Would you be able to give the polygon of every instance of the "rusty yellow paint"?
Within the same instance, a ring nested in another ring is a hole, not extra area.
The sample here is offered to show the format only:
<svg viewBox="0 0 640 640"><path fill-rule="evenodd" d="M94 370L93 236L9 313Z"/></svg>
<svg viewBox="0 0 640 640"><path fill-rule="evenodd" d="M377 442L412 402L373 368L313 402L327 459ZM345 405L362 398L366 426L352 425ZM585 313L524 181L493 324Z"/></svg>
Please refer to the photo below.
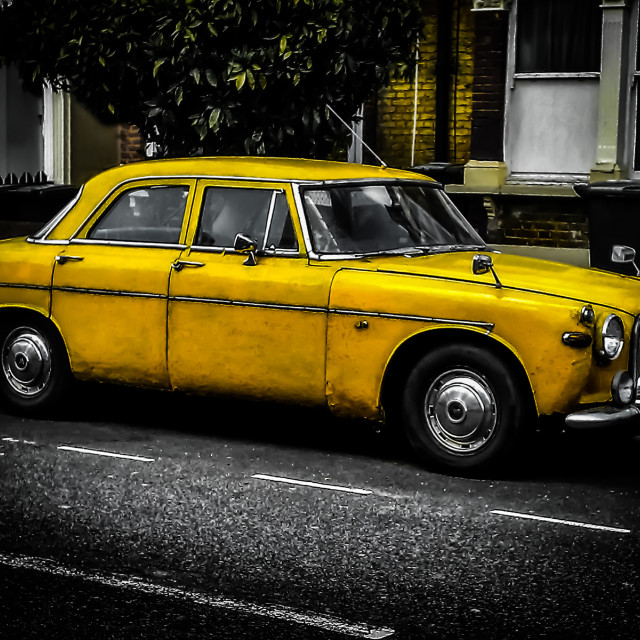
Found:
<svg viewBox="0 0 640 640"><path fill-rule="evenodd" d="M65 248L63 254L83 259L56 264L53 274L52 316L66 342L73 372L80 378L92 378L152 386L168 387L168 376L166 364L166 322L168 282L172 263L180 254L180 249L144 248L119 246L75 244Z"/></svg>
<svg viewBox="0 0 640 640"><path fill-rule="evenodd" d="M414 174L388 169L312 161L245 158L198 158L138 163L110 170L89 181L76 205L39 244L19 239L0 242L0 312L9 307L29 309L51 317L66 343L73 371L78 377L180 389L205 393L224 393L328 407L344 415L378 419L381 415L381 390L390 363L408 341L433 336L433 343L470 336L509 351L526 373L539 414L571 411L584 404L609 400L611 380L618 370L628 367L630 334L635 316L640 312L640 280L516 256L493 254L494 268L504 286L498 287L492 274L472 274L473 251L411 257L378 257L337 260L313 260L307 255L292 183L341 179L422 178ZM216 184L284 190L292 214L300 255L260 255L256 266L245 266L245 255L192 248L204 187ZM122 246L83 242L90 228L114 199L130 187L171 183L191 186L180 242L174 246ZM562 333L578 331L595 336L596 328L580 325L580 309L590 303L599 321L613 312L623 319L627 343L620 357L606 365L596 362L592 348L572 348L562 343ZM178 270L171 267L177 259L193 264ZM57 255L75 259L56 262Z"/></svg>
<svg viewBox="0 0 640 640"><path fill-rule="evenodd" d="M172 276L169 307L169 365L172 385L176 388L199 392L219 392L307 404L323 404L325 396L325 348L327 317L326 311L333 269L312 269L305 259L261 256L256 267L244 266L245 256L192 251L188 259L204 263L204 267L184 269Z"/></svg>
<svg viewBox="0 0 640 640"><path fill-rule="evenodd" d="M633 279L507 255L494 255L495 269L506 286L497 289L492 275L474 276L471 270L472 253L456 253L418 258L385 258L354 264L338 273L332 285L331 309L351 310L397 317L368 317L369 330L359 332L355 325L360 316L339 316L329 319L327 377L331 385L330 404L342 413L370 416L379 411L382 379L387 365L401 344L421 333L454 329L461 340L470 331L482 334L487 342L496 341L511 351L520 362L530 382L539 414L569 411L578 405L610 399L611 380L618 370L626 367L628 351L624 351L618 359L605 365L596 364L592 349L577 349L566 346L561 339L563 332L580 331L593 334L594 329L578 325L579 312L586 302L592 303L598 317L615 311L624 319L626 336L630 333L634 317L625 310L638 294L639 283ZM494 325L490 332L463 323L478 321ZM594 301L608 299L614 308L600 306ZM422 316L424 321L401 319L403 315Z"/></svg>
<svg viewBox="0 0 640 640"><path fill-rule="evenodd" d="M45 316L49 315L50 299L51 273L55 258L61 248L44 245L33 245L27 242L25 238L16 238L0 241L0 307L16 307L35 311Z"/></svg>

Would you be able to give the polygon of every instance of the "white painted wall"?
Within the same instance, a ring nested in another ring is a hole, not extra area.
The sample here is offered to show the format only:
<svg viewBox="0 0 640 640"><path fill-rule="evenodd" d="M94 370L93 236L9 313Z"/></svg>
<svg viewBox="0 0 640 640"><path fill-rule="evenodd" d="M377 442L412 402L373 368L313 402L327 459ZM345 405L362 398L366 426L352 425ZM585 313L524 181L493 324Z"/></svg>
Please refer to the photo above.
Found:
<svg viewBox="0 0 640 640"><path fill-rule="evenodd" d="M15 68L0 67L0 176L5 176L9 173L15 173L19 178L22 173L27 172L34 174L44 168L44 148L42 130L43 108L42 96L33 95L23 89Z"/></svg>

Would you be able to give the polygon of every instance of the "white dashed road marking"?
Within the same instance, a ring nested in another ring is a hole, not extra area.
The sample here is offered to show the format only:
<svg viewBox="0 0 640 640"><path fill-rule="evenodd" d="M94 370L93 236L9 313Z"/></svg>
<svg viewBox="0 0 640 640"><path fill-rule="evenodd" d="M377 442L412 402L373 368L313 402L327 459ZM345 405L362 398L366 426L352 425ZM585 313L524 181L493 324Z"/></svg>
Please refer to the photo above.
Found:
<svg viewBox="0 0 640 640"><path fill-rule="evenodd" d="M338 491L363 495L372 495L372 491L355 488L318 483L316 482L304 481L269 475L263 474L255 474L251 478L296 485Z"/></svg>
<svg viewBox="0 0 640 640"><path fill-rule="evenodd" d="M99 450L63 445L61 445L56 448L60 450L77 452L87 454L102 456L125 459L143 462L155 462L155 459L141 456L123 454Z"/></svg>
<svg viewBox="0 0 640 640"><path fill-rule="evenodd" d="M499 510L492 510L491 514L501 515L510 517L527 519L552 523L568 525L578 527L597 530L621 533L631 533L631 530L622 528L605 526L566 520L529 514Z"/></svg>
<svg viewBox="0 0 640 640"><path fill-rule="evenodd" d="M314 627L327 631L360 638L379 640L393 635L395 631L389 628L372 626L362 623L353 623L339 618L300 611L289 607L277 605L259 605L244 601L152 583L142 578L108 573L83 571L62 565L52 560L35 557L0 555L0 564L15 568L33 570L57 576L80 579L106 586L133 590L154 596L186 600L198 605L228 610L244 615L257 616Z"/></svg>
<svg viewBox="0 0 640 640"><path fill-rule="evenodd" d="M34 446L37 444L35 441L26 440L22 440L10 437L4 437L0 439L5 442L14 443L19 443Z"/></svg>

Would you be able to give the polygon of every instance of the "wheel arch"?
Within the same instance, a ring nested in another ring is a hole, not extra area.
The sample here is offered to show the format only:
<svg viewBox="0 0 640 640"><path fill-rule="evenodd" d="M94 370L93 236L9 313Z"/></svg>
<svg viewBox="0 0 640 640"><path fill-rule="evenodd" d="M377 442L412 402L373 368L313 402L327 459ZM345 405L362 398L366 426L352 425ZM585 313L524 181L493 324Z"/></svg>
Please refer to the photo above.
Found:
<svg viewBox="0 0 640 640"><path fill-rule="evenodd" d="M66 343L58 326L49 316L45 311L32 307L5 306L0 308L0 335L4 328L12 326L19 322L31 319L47 326L58 339L63 346L68 356L68 351Z"/></svg>
<svg viewBox="0 0 640 640"><path fill-rule="evenodd" d="M444 344L462 344L473 345L484 349L502 361L516 377L517 382L527 399L527 413L536 417L538 413L532 386L523 363L514 351L505 343L495 336L471 329L448 328L444 327L424 331L414 335L402 343L393 353L386 366L381 386L380 401L387 417L398 417L403 389L410 373L424 355L432 349Z"/></svg>

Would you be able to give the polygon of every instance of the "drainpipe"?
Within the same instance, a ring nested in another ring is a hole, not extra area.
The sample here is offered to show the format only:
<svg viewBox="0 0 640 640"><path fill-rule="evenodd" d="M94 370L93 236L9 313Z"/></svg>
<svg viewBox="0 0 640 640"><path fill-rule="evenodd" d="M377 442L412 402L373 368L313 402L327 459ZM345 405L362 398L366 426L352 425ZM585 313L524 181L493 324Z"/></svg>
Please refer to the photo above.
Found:
<svg viewBox="0 0 640 640"><path fill-rule="evenodd" d="M452 0L437 0L437 31L436 84L436 98L435 113L436 117L435 128L435 162L449 162L449 122L451 85L450 80L450 73L452 66L451 39L453 8Z"/></svg>
<svg viewBox="0 0 640 640"><path fill-rule="evenodd" d="M415 153L417 133L417 122L418 100L419 67L419 45L420 41L418 36L415 46L415 60L414 83L414 100L413 123L412 137L411 160L411 166L414 166L415 162Z"/></svg>

